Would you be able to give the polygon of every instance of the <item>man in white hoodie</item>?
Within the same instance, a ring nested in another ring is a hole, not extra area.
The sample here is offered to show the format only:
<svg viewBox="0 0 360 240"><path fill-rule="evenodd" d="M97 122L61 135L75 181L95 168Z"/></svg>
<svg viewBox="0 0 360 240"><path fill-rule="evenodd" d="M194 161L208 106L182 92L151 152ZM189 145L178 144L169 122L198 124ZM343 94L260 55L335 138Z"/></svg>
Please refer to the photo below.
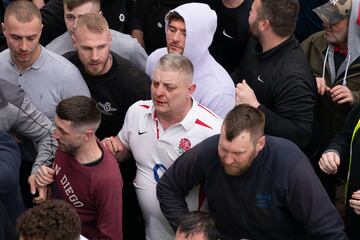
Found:
<svg viewBox="0 0 360 240"><path fill-rule="evenodd" d="M302 45L316 79L318 94L318 108L317 112L319 124L318 131L314 136L318 136L318 151L312 160L316 165L327 146L336 133L342 129L346 117L353 105L360 102L360 37L359 0L338 0L331 1L313 10L323 20L324 30L314 34L304 41ZM317 168L320 177L331 199L334 201L335 195L335 177L321 175L321 171Z"/></svg>
<svg viewBox="0 0 360 240"><path fill-rule="evenodd" d="M198 87L192 96L201 104L207 107L223 118L235 105L235 91L233 82L231 78L224 68L211 56L208 49L213 39L217 24L217 18L216 14L208 5L199 3L188 3L180 6L170 11L165 18L166 28L165 28L167 47L156 50L149 57L146 66L146 73L150 76L153 74L155 65L161 57L168 53L179 53L189 58L194 66L194 72L193 81Z"/></svg>

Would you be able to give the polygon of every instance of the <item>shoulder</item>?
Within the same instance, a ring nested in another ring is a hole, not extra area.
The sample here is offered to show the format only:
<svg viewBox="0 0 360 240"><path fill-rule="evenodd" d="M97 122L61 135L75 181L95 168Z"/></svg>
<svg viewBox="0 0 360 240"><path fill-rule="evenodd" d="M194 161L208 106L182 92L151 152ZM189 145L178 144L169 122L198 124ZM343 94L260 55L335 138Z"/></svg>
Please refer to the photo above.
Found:
<svg viewBox="0 0 360 240"><path fill-rule="evenodd" d="M110 32L112 36L113 43L120 44L125 43L123 44L130 45L135 44L137 41L129 35L112 29L110 29Z"/></svg>
<svg viewBox="0 0 360 240"><path fill-rule="evenodd" d="M160 58L166 54L167 54L167 49L165 48L160 48L151 53L148 58L146 64L146 73L151 76L154 70L155 65L159 60Z"/></svg>
<svg viewBox="0 0 360 240"><path fill-rule="evenodd" d="M10 59L10 51L8 48L6 49L1 52L0 53L0 59Z"/></svg>
<svg viewBox="0 0 360 240"><path fill-rule="evenodd" d="M153 104L151 100L141 100L136 102L130 106L127 112L126 117L129 118L129 117L135 120L136 119L147 114L150 112L153 106Z"/></svg>
<svg viewBox="0 0 360 240"><path fill-rule="evenodd" d="M69 48L72 47L72 42L70 34L67 32L64 33L53 40L48 44L46 45L46 49L48 49L56 53L61 54Z"/></svg>
<svg viewBox="0 0 360 240"><path fill-rule="evenodd" d="M283 171L286 169L290 169L305 161L309 161L306 156L299 148L296 144L289 140L284 138L266 135L266 144L264 150L264 154L266 161L265 165L273 165L278 166L278 171Z"/></svg>
<svg viewBox="0 0 360 240"><path fill-rule="evenodd" d="M322 45L327 45L326 42L324 35L325 32L324 31L320 31L311 35L302 42L301 45L302 46L313 44Z"/></svg>
<svg viewBox="0 0 360 240"><path fill-rule="evenodd" d="M194 102L197 111L196 114L197 114L196 119L196 124L202 126L206 128L212 129L218 131L220 131L223 120L215 113L211 110L199 103L195 101Z"/></svg>
<svg viewBox="0 0 360 240"><path fill-rule="evenodd" d="M62 72L64 72L64 67L68 70L73 70L77 69L69 60L64 57L49 50L45 48L42 48L42 51L46 51L43 53L45 53L47 57L46 60L46 64L47 66L51 65L51 67L56 68L62 69Z"/></svg>
<svg viewBox="0 0 360 240"><path fill-rule="evenodd" d="M120 56L113 52L111 52L112 55L114 59L114 63L118 65L117 71L121 78L124 78L129 86L138 84L140 82L145 82L150 83L150 79L148 75L143 71L141 70L134 64L128 60Z"/></svg>

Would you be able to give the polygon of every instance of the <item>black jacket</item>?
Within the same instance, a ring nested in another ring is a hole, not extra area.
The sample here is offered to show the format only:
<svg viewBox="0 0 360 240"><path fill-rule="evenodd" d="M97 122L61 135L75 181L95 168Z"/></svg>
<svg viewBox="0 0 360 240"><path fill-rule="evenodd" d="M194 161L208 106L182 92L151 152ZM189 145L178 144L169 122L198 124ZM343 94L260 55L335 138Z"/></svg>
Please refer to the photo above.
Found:
<svg viewBox="0 0 360 240"><path fill-rule="evenodd" d="M355 214L353 209L349 206L348 202L351 198L352 193L356 191L360 190L360 130L354 131L357 124L359 124L360 116L360 104L357 104L352 110L347 117L344 126L343 131L337 134L331 142L327 150L334 149L339 153L342 167L346 168L350 173L348 183L348 189L346 193L346 210L345 223L346 229L349 239L360 239L360 215ZM352 136L355 131L354 138L352 142L352 158L351 165L349 160L350 154L350 148Z"/></svg>
<svg viewBox="0 0 360 240"><path fill-rule="evenodd" d="M295 37L291 37L284 42L263 54L261 47L253 38L249 43L242 61L237 69L232 75L234 82L238 83L245 79L247 83L253 90L260 104L260 108L265 114L266 123L265 126L265 133L271 135L286 138L294 142L302 149L307 146L311 138L312 128L314 120L314 110L316 102L316 90L315 79L310 69L306 58Z"/></svg>

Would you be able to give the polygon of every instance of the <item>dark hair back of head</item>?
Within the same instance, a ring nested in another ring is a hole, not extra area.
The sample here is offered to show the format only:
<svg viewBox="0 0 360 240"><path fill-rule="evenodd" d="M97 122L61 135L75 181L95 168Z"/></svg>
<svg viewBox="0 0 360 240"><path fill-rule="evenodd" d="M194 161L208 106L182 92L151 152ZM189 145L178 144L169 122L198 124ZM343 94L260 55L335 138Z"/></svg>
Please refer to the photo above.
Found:
<svg viewBox="0 0 360 240"><path fill-rule="evenodd" d="M14 16L19 22L26 23L31 21L35 18L39 19L40 22L42 22L42 19L40 11L31 1L22 0L18 0L10 3L8 7L6 8L4 18L4 22L7 21L10 16Z"/></svg>
<svg viewBox="0 0 360 240"><path fill-rule="evenodd" d="M17 220L17 229L20 235L26 240L38 239L49 240L75 240L79 239L81 228L81 223L79 215L71 205L62 200L54 200L48 200L24 212Z"/></svg>
<svg viewBox="0 0 360 240"><path fill-rule="evenodd" d="M252 137L256 136L259 137L263 135L264 133L265 119L264 115L260 110L250 106L246 104L240 104L232 109L226 116L224 120L223 125L225 129L226 139L229 141L231 141L236 137L243 131L248 131Z"/></svg>
<svg viewBox="0 0 360 240"><path fill-rule="evenodd" d="M82 125L93 124L99 125L101 120L101 114L96 102L90 98L85 96L74 96L63 100L57 105L56 110L57 115L60 119L70 121L76 126Z"/></svg>
<svg viewBox="0 0 360 240"><path fill-rule="evenodd" d="M65 5L67 9L71 11L75 8L80 6L88 2L98 3L100 7L100 0L63 0L64 6L65 8Z"/></svg>
<svg viewBox="0 0 360 240"><path fill-rule="evenodd" d="M203 233L206 239L209 240L216 240L217 238L217 233L215 224L211 216L208 214L204 212L198 211L194 211L187 214L185 215L179 219L177 231L181 233L184 233L186 237L199 233Z"/></svg>
<svg viewBox="0 0 360 240"><path fill-rule="evenodd" d="M299 4L298 0L261 0L261 6L260 15L261 17L269 20L271 26L274 33L281 37L285 37L293 35L296 27L297 19L299 8Z"/></svg>

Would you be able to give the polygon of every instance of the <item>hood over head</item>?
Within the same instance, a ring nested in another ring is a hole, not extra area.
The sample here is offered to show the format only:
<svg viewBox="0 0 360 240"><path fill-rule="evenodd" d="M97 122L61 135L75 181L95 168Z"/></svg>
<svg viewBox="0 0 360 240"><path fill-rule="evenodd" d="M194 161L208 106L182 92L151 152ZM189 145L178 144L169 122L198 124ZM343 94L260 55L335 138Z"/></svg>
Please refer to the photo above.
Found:
<svg viewBox="0 0 360 240"><path fill-rule="evenodd" d="M177 12L184 20L186 31L185 45L183 54L191 60L195 66L199 58L200 60L203 55L208 53L208 49L211 44L216 30L217 24L217 16L214 10L210 9L210 8L207 4L197 3L187 3L189 4L184 4L168 12ZM167 28L169 23L167 20L168 13L165 17L165 25L166 23L165 32Z"/></svg>
<svg viewBox="0 0 360 240"><path fill-rule="evenodd" d="M339 68L337 72L335 72L334 57L334 46L329 45L327 49L323 66L323 73L322 75L324 78L326 62L329 61L329 66L331 78L331 82L335 83L334 82L340 75L344 73L343 81L343 85L347 85L347 73L350 66L360 55L360 15L359 10L360 0L331 0L321 7L327 8L322 10L323 14L331 8L332 8L333 13L327 12L327 20L323 22L335 23L346 18L349 18L348 29L347 50L347 54L346 58L342 63ZM339 15L333 15L334 11L338 11ZM319 15L318 8L313 10ZM341 14L342 19L339 19Z"/></svg>

